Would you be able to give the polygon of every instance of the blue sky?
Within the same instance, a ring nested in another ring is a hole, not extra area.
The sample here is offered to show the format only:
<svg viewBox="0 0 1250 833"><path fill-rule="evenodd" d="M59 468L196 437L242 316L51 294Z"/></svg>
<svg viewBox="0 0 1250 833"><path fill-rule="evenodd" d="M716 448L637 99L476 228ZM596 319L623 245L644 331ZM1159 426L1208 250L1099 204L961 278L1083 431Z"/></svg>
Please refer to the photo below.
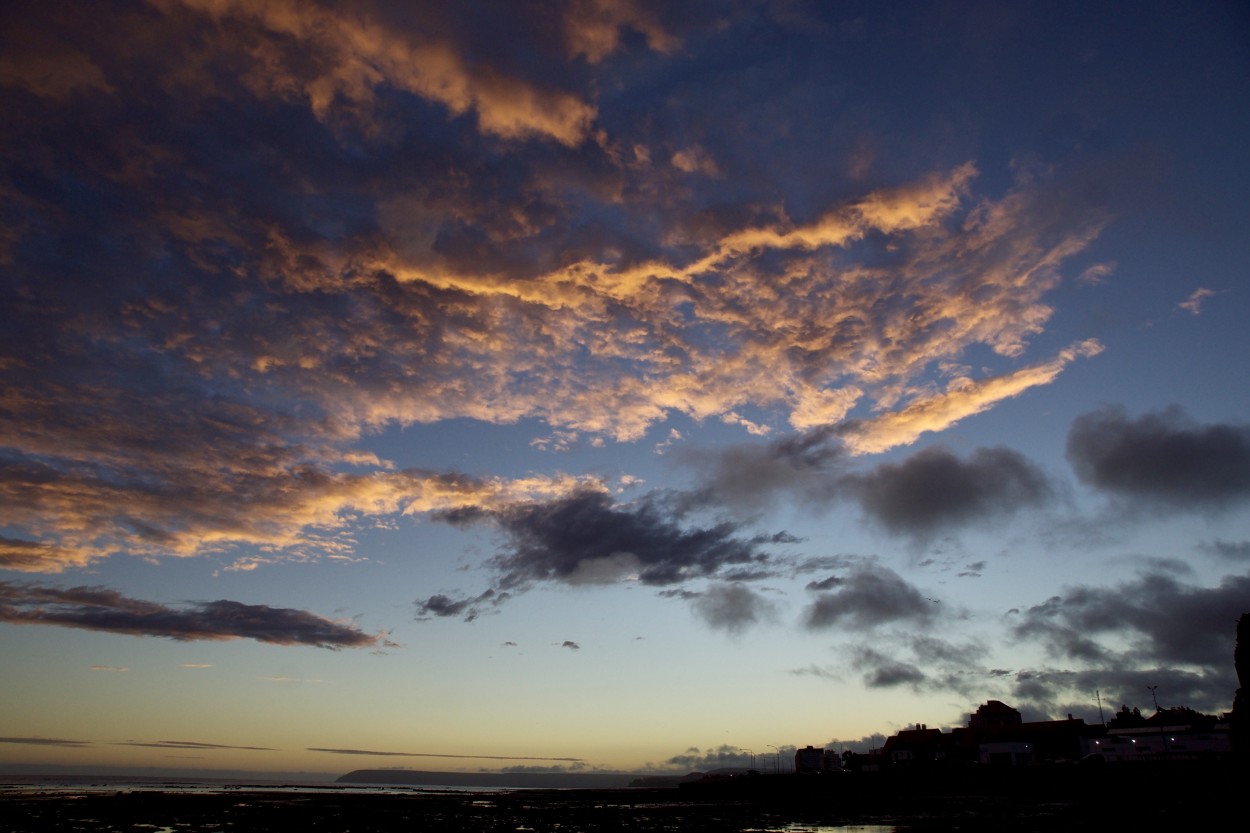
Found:
<svg viewBox="0 0 1250 833"><path fill-rule="evenodd" d="M1250 386L1246 371L1249 18L1239 4L600 2L438 4L138 0L128 3L19 5L0 22L1 137L0 655L10 672L0 716L0 765L338 771L360 767L687 770L805 744L855 743L917 722L954 727L986 699L1003 699L1034 719L1152 702L1218 712L1231 708L1233 623L1250 605Z"/></svg>

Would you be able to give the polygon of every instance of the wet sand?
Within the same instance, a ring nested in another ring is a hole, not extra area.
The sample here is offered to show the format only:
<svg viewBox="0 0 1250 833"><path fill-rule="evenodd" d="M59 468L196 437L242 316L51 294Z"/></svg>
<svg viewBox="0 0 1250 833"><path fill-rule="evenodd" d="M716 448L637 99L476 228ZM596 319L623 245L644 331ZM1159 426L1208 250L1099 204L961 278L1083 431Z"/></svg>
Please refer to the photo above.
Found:
<svg viewBox="0 0 1250 833"><path fill-rule="evenodd" d="M0 795L0 828L11 833L46 833L50 831L141 831L145 833L209 833L213 831L320 831L324 833L447 832L597 833L601 831L722 833L817 830L852 825L883 825L904 833L939 831L1038 833L1045 831L1104 831L1142 826L1149 829L1219 830L1240 805L1235 779L1227 771L1182 774L1137 770L1132 772L1064 774L1061 778L1003 779L855 778L757 783L727 781L691 789L584 790L386 794L329 791L316 793L244 788L202 794L172 791L60 792L23 791Z"/></svg>

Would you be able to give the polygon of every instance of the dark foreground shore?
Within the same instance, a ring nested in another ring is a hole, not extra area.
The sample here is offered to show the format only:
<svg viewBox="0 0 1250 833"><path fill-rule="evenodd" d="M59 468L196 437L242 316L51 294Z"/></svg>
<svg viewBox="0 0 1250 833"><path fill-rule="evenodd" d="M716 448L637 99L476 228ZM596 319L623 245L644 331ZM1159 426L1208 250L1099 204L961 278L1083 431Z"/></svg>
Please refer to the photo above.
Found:
<svg viewBox="0 0 1250 833"><path fill-rule="evenodd" d="M243 788L207 793L132 791L67 793L30 791L0 795L0 828L9 833L45 833L49 831L176 831L180 833L299 830L325 833L466 832L596 833L600 831L726 833L815 830L850 825L881 825L905 833L944 831L1039 833L1046 831L1099 831L1142 828L1198 831L1227 829L1228 819L1242 817L1244 780L1228 770L1140 770L998 776L836 776L828 778L731 779L680 789L575 790L450 793L373 794L333 790L315 793Z"/></svg>

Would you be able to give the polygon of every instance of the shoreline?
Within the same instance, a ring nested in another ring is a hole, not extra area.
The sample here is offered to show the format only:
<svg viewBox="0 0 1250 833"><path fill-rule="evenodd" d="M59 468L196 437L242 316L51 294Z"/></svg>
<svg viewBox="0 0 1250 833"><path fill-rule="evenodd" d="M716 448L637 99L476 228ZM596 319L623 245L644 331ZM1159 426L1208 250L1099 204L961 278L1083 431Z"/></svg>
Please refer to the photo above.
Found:
<svg viewBox="0 0 1250 833"><path fill-rule="evenodd" d="M758 833L874 825L901 833L955 830L976 833L1009 829L1017 833L1121 829L1141 823L1149 828L1220 829L1220 820L1239 811L1244 771L1233 767L1158 770L1132 767L1112 771L1075 769L937 777L935 772L914 771L905 775L710 779L677 788L459 790L325 784L190 784L154 781L131 788L122 781L85 786L22 783L17 791L0 790L0 808L8 833L43 833L68 829L100 833L143 827L201 833L232 827L237 830L308 828L328 833L406 831L500 833L520 829L652 833L677 829L699 833ZM0 778L0 788L13 785Z"/></svg>

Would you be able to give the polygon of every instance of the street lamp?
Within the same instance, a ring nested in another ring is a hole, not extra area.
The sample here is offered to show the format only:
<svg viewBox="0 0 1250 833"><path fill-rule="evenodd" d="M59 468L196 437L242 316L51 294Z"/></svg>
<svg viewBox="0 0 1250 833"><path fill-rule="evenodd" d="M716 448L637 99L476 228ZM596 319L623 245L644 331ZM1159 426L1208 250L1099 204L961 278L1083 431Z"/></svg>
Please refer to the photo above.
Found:
<svg viewBox="0 0 1250 833"><path fill-rule="evenodd" d="M775 774L780 774L780 752L778 747L774 745L769 744L770 748L774 749L776 753L775 765L774 770Z"/></svg>

